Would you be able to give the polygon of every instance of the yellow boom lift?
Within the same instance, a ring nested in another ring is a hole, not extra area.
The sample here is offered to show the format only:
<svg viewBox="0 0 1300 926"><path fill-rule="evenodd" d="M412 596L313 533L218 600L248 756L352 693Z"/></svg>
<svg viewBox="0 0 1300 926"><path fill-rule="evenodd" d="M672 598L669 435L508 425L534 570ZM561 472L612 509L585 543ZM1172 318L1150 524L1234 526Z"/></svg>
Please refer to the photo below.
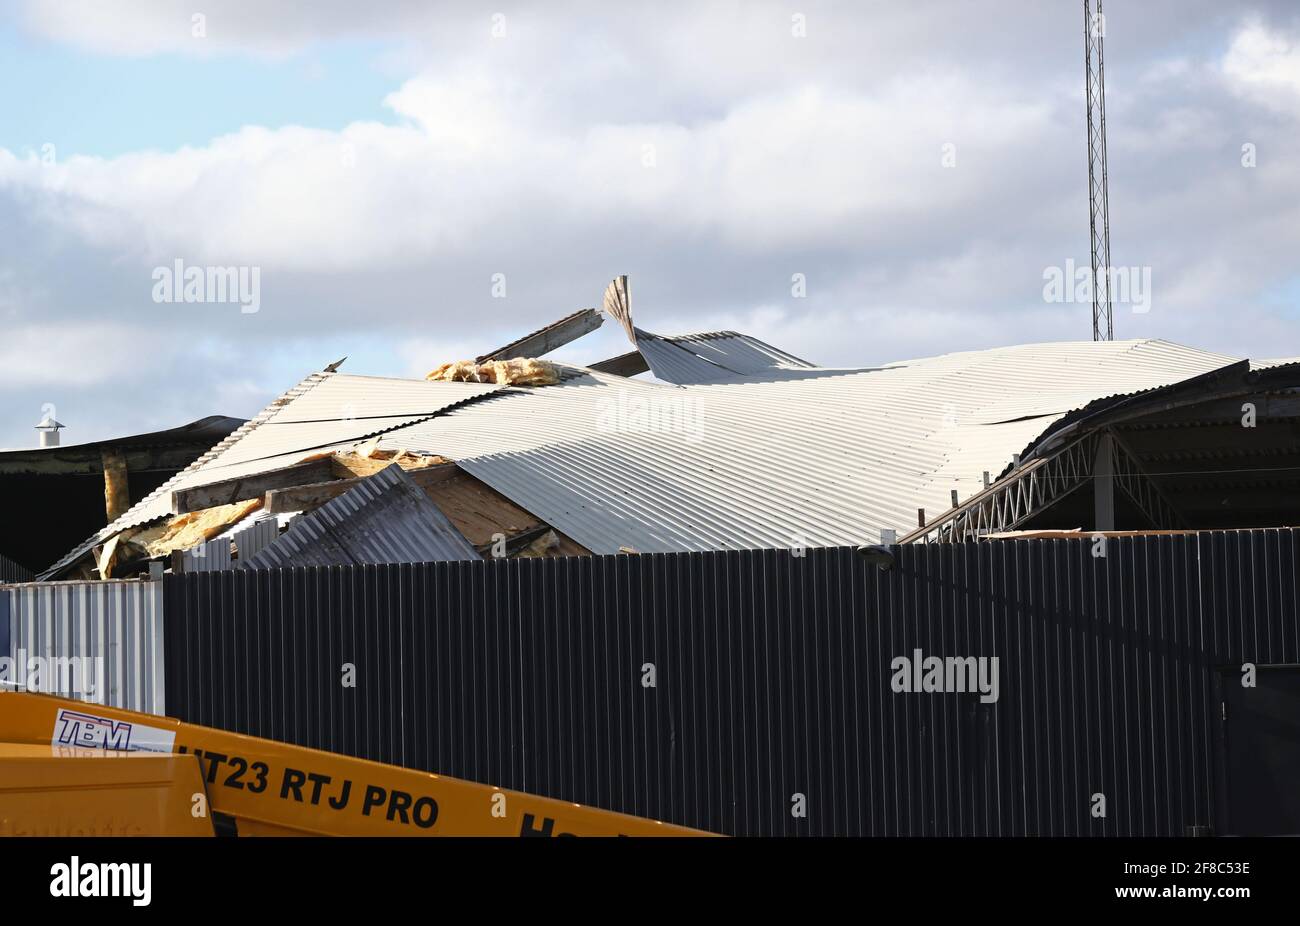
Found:
<svg viewBox="0 0 1300 926"><path fill-rule="evenodd" d="M232 829L239 835L526 836L709 835L683 827L427 773L74 700L20 691L0 693L0 835L212 835Z"/></svg>

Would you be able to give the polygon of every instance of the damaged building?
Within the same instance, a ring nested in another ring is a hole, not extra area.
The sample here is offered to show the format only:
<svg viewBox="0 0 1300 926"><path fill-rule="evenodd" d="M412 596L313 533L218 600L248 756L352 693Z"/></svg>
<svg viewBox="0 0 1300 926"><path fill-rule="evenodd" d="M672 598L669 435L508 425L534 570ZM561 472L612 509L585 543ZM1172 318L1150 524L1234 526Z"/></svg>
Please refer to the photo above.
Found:
<svg viewBox="0 0 1300 926"><path fill-rule="evenodd" d="M741 332L658 335L635 324L626 278L608 287L601 311L587 308L477 358L433 358L425 379L354 375L333 364L308 376L184 465L105 519L103 456L82 454L96 523L45 562L39 580L2 558L0 651L103 659L106 702L192 723L734 835L1139 835L1297 833L1294 760L1300 498L1300 359L1248 360L1151 339L1018 345L854 368L826 368ZM1003 674L997 697L899 695L890 685L893 660L920 651L996 659ZM585 365L553 361L553 353L612 318L630 349ZM788 813L795 788L821 808L804 819ZM1079 797L1100 792L1113 798L1105 818ZM1258 668L1258 687L1234 685L1242 664ZM336 684L343 664L357 666L357 687Z"/></svg>
<svg viewBox="0 0 1300 926"><path fill-rule="evenodd" d="M353 375L329 369L308 376L177 473L150 490L84 541L46 560L42 579L130 576L153 568L204 569L270 563L268 551L309 517L314 540L273 563L410 561L401 557L474 549L479 556L563 556L951 541L1029 531L1137 531L1282 526L1300 522L1300 361L1246 360L1157 340L1029 344L855 368L826 368L736 331L660 336L634 325L626 277L607 288L601 312L588 308L473 360L445 362L422 380ZM580 367L540 359L599 326L608 316L624 330L632 351ZM387 491L403 494L410 504L388 518L365 515L369 531L425 532L416 545L339 542L345 521L372 508ZM367 485L389 467L402 471L394 485ZM82 465L103 465L97 449Z"/></svg>

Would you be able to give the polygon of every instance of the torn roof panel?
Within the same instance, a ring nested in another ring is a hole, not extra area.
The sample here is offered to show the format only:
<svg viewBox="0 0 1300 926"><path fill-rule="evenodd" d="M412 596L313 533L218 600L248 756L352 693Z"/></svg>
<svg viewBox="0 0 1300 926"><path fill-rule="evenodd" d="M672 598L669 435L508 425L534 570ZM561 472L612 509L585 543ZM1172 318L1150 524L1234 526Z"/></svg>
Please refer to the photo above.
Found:
<svg viewBox="0 0 1300 926"><path fill-rule="evenodd" d="M289 567L474 560L481 559L472 546L428 497L398 465L391 465L313 512L296 517L286 532L247 560L241 561L241 568L285 568Z"/></svg>
<svg viewBox="0 0 1300 926"><path fill-rule="evenodd" d="M649 366L653 376L661 381L679 385L720 381L734 378L739 375L736 371L704 358L671 340L636 328L636 346Z"/></svg>
<svg viewBox="0 0 1300 926"><path fill-rule="evenodd" d="M654 334L637 328L635 332L636 345L654 376L661 381L679 385L687 384L756 382L808 378L828 373L861 372L861 368L853 370L829 370L800 359L758 339L732 332L701 333L667 337Z"/></svg>
<svg viewBox="0 0 1300 926"><path fill-rule="evenodd" d="M702 358L711 360L740 374L760 374L775 369L817 369L817 365L805 361L756 338L730 331L673 336L666 339L695 353Z"/></svg>

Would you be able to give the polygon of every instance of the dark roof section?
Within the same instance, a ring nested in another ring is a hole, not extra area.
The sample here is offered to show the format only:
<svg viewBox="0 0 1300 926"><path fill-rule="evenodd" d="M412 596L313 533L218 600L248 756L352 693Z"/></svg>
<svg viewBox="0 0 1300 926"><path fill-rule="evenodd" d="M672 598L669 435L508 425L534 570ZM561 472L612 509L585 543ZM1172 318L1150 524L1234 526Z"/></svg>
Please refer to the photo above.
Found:
<svg viewBox="0 0 1300 926"><path fill-rule="evenodd" d="M170 429L79 444L66 444L53 447L0 450L0 459L4 462L30 454L36 461L42 456L83 451L89 452L110 448L130 448L202 443L212 446L222 440L245 423L244 419L221 416L209 416L185 425Z"/></svg>

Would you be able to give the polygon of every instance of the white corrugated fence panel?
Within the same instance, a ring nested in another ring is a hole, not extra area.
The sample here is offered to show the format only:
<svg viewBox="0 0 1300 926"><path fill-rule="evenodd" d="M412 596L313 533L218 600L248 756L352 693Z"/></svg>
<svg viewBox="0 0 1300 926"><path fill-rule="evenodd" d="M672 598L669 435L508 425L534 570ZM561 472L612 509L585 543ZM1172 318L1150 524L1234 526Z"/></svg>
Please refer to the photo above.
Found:
<svg viewBox="0 0 1300 926"><path fill-rule="evenodd" d="M108 581L39 583L5 586L0 593L6 599L9 627L10 682L23 681L30 687L69 697L147 713L165 714L163 599L162 582ZM33 665L41 675L27 675Z"/></svg>

